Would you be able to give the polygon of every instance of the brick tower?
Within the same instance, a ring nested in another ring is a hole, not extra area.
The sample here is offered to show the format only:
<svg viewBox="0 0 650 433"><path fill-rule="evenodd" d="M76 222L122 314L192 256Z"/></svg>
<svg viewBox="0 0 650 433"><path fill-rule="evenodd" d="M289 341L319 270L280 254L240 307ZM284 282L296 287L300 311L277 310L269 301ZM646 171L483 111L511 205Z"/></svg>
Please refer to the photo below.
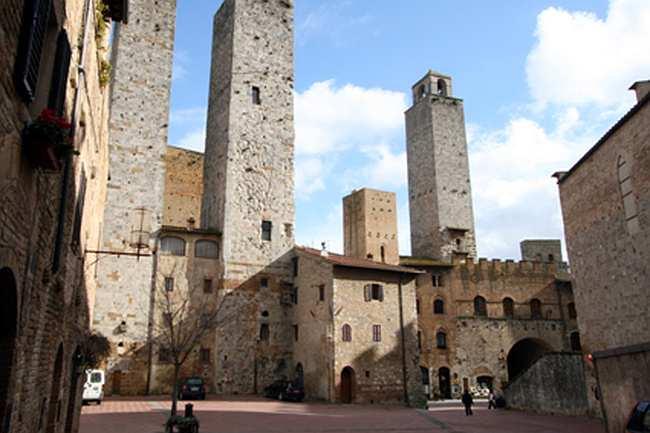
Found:
<svg viewBox="0 0 650 433"><path fill-rule="evenodd" d="M412 87L413 105L406 112L407 153L412 253L416 256L446 259L455 256L476 257L475 235L463 105L462 100L452 96L452 77L430 71Z"/></svg>
<svg viewBox="0 0 650 433"><path fill-rule="evenodd" d="M103 240L99 249L113 253L118 252L135 253L139 243L144 253L152 253L145 246L160 228L162 220L164 187L164 159L168 136L169 102L171 83L176 4L176 0L160 0L154 3L147 0L129 0L129 25L117 24L113 42L113 84L110 102L109 139L109 176L103 227ZM98 285L92 326L108 337L120 353L129 353L140 348L147 338L149 318L149 303L152 281L153 257L120 256L104 254L98 256L97 279ZM116 370L120 372L121 393L144 393L146 386L145 375L126 365L122 365L119 356L109 362L109 375Z"/></svg>
<svg viewBox="0 0 650 433"><path fill-rule="evenodd" d="M365 188L354 192L343 199L344 224L344 243L345 255L370 259L388 264L399 265L399 257L397 222L396 199L395 193Z"/></svg>
<svg viewBox="0 0 650 433"><path fill-rule="evenodd" d="M204 191L202 207L202 224L204 228L217 229L222 233L222 253L224 265L223 286L228 295L228 310L236 312L237 320L221 328L216 343L221 356L216 363L216 388L219 393L255 393L279 375L288 364L292 340L285 295L291 290L293 275L291 256L294 245L294 194L293 53L293 0L225 0L215 16L204 172ZM270 338L260 344L260 328L263 324L270 332Z"/></svg>

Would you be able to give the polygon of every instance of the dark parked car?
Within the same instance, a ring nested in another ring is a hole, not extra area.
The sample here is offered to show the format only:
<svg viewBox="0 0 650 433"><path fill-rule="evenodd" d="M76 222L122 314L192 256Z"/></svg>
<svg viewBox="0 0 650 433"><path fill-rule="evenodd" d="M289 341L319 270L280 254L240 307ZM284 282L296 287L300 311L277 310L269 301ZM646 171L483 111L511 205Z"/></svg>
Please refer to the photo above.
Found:
<svg viewBox="0 0 650 433"><path fill-rule="evenodd" d="M626 433L645 433L650 432L650 401L640 401L635 407L631 413L629 417L628 423L626 429Z"/></svg>
<svg viewBox="0 0 650 433"><path fill-rule="evenodd" d="M264 389L264 395L268 398L272 398L285 401L301 402L305 397L304 388L299 384L285 380L277 380Z"/></svg>
<svg viewBox="0 0 650 433"><path fill-rule="evenodd" d="M182 382L178 396L180 400L193 399L197 399L204 400L206 395L205 389L205 385L203 379L199 377L192 377L186 379Z"/></svg>

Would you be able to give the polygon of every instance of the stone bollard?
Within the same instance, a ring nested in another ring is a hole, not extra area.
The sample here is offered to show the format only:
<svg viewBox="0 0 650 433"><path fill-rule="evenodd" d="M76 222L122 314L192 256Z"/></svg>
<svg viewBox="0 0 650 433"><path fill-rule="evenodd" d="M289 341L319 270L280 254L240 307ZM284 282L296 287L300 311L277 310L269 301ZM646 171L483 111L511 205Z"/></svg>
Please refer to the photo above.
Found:
<svg viewBox="0 0 650 433"><path fill-rule="evenodd" d="M184 416L187 418L192 418L193 416L193 404L189 403L185 405L185 412Z"/></svg>

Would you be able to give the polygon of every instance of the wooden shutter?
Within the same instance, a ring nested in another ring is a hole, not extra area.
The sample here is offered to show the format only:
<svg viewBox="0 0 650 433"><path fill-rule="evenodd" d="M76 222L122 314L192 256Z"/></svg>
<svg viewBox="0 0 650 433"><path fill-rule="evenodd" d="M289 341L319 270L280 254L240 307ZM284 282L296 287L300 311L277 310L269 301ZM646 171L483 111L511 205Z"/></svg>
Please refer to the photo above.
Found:
<svg viewBox="0 0 650 433"><path fill-rule="evenodd" d="M23 12L23 17L15 66L15 80L18 93L25 102L32 102L35 98L40 66L41 55L49 18L51 13L51 0L25 0Z"/></svg>
<svg viewBox="0 0 650 433"><path fill-rule="evenodd" d="M379 301L383 302L384 298L384 290L383 285L379 285L378 287L379 295Z"/></svg>
<svg viewBox="0 0 650 433"><path fill-rule="evenodd" d="M372 298L372 286L369 284L368 284L364 286L364 299L366 302L370 302Z"/></svg>
<svg viewBox="0 0 650 433"><path fill-rule="evenodd" d="M55 58L48 104L49 108L53 109L59 116L63 116L64 108L70 64L71 54L71 49L66 30L61 30L58 36L57 43L56 54Z"/></svg>

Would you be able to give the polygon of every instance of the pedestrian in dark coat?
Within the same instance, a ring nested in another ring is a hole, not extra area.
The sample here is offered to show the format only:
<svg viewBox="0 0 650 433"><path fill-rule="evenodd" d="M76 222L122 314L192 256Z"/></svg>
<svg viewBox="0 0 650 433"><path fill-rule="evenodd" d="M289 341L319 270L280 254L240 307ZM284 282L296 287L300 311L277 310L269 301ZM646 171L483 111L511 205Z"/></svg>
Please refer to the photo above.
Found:
<svg viewBox="0 0 650 433"><path fill-rule="evenodd" d="M472 395L467 391L469 390L465 390L462 396L462 402L465 408L466 417L467 416L473 415L472 409L471 408L473 404L473 400Z"/></svg>

